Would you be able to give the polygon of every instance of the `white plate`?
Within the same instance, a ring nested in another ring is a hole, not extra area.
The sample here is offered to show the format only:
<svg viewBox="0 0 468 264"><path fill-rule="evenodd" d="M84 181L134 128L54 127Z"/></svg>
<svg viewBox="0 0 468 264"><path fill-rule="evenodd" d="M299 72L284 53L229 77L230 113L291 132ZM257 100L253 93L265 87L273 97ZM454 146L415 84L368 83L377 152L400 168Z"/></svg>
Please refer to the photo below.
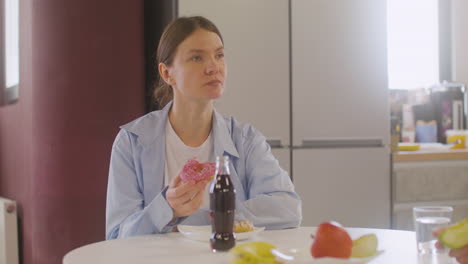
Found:
<svg viewBox="0 0 468 264"><path fill-rule="evenodd" d="M313 258L310 254L310 250L303 250L292 249L288 250L281 250L280 254L282 253L293 258L285 261L285 263L306 264L364 264L369 262L383 253L383 250L378 251L375 255L365 258L357 258L343 259L327 257L323 258Z"/></svg>
<svg viewBox="0 0 468 264"><path fill-rule="evenodd" d="M208 242L210 238L211 232L211 226L206 225L202 226L179 225L178 224L178 229L181 234L190 239L199 241ZM235 233L236 239L238 241L245 240L250 238L261 232L266 228L264 227L254 227L254 231L247 232Z"/></svg>

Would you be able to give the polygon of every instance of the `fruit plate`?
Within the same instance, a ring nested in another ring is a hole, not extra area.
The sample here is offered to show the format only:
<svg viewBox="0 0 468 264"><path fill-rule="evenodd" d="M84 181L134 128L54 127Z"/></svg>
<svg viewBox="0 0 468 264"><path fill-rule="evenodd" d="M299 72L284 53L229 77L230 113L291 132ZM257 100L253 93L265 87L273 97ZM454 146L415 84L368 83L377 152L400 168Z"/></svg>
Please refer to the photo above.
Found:
<svg viewBox="0 0 468 264"><path fill-rule="evenodd" d="M377 257L383 253L383 250L377 251L377 253L372 256L364 258L357 258L343 259L327 257L321 258L314 258L310 256L310 252L307 250L300 251L296 250L288 250L281 253L294 257L285 263L306 264L365 264L369 262Z"/></svg>
<svg viewBox="0 0 468 264"><path fill-rule="evenodd" d="M209 241L211 233L211 226L207 225L200 226L180 225L178 225L178 229L181 234L190 239L198 241L207 242ZM261 232L266 228L264 227L254 227L254 230L247 232L235 233L236 239L238 241L245 240L250 238L256 235Z"/></svg>

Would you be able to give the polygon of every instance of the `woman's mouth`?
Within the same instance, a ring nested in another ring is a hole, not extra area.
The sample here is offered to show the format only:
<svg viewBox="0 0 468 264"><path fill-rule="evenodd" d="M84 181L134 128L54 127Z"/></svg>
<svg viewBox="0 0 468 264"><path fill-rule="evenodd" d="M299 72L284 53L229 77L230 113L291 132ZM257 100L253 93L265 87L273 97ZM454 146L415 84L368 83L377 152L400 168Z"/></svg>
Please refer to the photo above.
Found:
<svg viewBox="0 0 468 264"><path fill-rule="evenodd" d="M218 86L221 85L221 81L217 80L214 80L207 82L206 85L214 86Z"/></svg>

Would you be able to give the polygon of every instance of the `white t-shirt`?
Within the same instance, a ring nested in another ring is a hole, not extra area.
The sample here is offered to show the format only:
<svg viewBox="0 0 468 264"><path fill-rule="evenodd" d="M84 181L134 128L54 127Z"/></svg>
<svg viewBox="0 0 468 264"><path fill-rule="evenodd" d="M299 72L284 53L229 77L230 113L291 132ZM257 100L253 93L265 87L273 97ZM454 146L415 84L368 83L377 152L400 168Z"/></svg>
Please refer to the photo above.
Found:
<svg viewBox="0 0 468 264"><path fill-rule="evenodd" d="M210 134L203 144L198 147L192 147L185 145L183 141L179 137L174 130L168 118L165 129L166 136L165 143L166 156L165 163L165 186L169 185L172 179L178 175L183 166L189 159L196 158L198 162L214 162L214 144L211 131ZM207 184L201 208L205 209L209 209L209 184Z"/></svg>

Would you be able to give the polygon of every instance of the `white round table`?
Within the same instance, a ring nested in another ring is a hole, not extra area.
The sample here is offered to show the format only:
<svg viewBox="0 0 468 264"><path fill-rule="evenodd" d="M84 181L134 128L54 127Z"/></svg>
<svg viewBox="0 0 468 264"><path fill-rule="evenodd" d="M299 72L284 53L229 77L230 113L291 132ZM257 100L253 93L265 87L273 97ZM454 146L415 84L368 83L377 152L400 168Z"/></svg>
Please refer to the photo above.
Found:
<svg viewBox="0 0 468 264"><path fill-rule="evenodd" d="M200 242L191 240L178 233L168 233L155 235L141 236L100 242L84 246L73 250L64 256L63 264L122 264L185 263L195 264L200 263L229 263L228 253L212 253L208 242ZM379 245L378 249L385 251L374 259L369 263L374 264L418 263L415 238L415 232L380 229L346 228L353 240L363 234L372 233L377 234ZM309 250L312 240L309 235L316 232L314 227L301 227L296 229L266 231L259 233L256 237L246 241L259 240L270 242L280 249L287 249L296 248L302 250Z"/></svg>

